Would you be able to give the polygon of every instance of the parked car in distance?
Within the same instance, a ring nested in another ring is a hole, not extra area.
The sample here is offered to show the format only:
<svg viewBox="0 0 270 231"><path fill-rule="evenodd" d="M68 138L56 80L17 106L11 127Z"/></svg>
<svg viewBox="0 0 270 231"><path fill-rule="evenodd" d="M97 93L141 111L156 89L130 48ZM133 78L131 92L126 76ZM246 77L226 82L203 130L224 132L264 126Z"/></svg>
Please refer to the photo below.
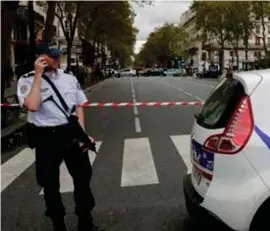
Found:
<svg viewBox="0 0 270 231"><path fill-rule="evenodd" d="M163 72L164 77L165 76L172 76L176 77L181 75L182 73L180 70L176 69L169 69Z"/></svg>
<svg viewBox="0 0 270 231"><path fill-rule="evenodd" d="M131 69L125 69L121 71L120 72L120 76L123 77L132 77L136 76L136 74L135 70Z"/></svg>

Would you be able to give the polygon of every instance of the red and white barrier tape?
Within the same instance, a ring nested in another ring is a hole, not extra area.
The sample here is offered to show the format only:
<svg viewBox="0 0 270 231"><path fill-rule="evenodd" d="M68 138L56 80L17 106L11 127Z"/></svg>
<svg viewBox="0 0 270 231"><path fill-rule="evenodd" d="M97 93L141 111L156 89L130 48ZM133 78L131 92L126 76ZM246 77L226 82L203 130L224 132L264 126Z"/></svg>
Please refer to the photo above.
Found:
<svg viewBox="0 0 270 231"><path fill-rule="evenodd" d="M172 101L173 102L123 102L117 103L119 102L101 103L102 102L96 103L92 103L88 102L82 105L84 107L122 107L141 106L194 106L198 105L199 106L204 104L204 102L202 101L180 101L176 102ZM2 102L1 107L17 107L20 105L18 104L13 104L3 103Z"/></svg>

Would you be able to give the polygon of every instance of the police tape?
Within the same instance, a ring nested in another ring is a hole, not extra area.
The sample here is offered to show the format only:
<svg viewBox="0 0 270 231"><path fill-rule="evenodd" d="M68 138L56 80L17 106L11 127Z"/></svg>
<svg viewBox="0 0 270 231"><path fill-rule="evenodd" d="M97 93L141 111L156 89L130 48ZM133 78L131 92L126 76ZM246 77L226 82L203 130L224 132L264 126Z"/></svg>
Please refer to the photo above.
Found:
<svg viewBox="0 0 270 231"><path fill-rule="evenodd" d="M145 107L152 106L200 106L204 104L204 101L182 101L158 102L160 101L150 102L145 101L143 102L111 102L107 103L97 102L99 103L91 102L93 103L87 102L81 106L86 107L120 107L145 106ZM1 106L2 107L18 107L21 105L17 104L2 103Z"/></svg>

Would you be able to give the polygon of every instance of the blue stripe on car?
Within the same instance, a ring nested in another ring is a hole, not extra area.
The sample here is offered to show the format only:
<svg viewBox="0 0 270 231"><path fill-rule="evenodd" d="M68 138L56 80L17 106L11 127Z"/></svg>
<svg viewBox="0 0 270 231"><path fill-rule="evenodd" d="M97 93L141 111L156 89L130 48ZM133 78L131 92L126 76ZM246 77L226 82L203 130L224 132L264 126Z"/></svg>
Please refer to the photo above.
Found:
<svg viewBox="0 0 270 231"><path fill-rule="evenodd" d="M259 127L255 126L255 131L257 134L269 149L270 149L270 136L263 132Z"/></svg>
<svg viewBox="0 0 270 231"><path fill-rule="evenodd" d="M213 171L214 159L214 153L203 150L202 145L196 141L194 140L192 140L192 159L197 163L204 168L210 170L208 171Z"/></svg>

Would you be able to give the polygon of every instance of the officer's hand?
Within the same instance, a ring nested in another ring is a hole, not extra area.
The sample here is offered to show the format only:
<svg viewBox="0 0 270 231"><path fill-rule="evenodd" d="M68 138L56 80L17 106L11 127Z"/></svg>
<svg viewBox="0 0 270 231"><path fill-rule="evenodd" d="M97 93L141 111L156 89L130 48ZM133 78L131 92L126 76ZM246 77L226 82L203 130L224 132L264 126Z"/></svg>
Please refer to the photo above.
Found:
<svg viewBox="0 0 270 231"><path fill-rule="evenodd" d="M44 68L49 65L47 64L46 60L42 57L38 57L35 62L34 67L35 65L35 72L38 74L43 74Z"/></svg>
<svg viewBox="0 0 270 231"><path fill-rule="evenodd" d="M80 142L79 141L79 146L81 149L84 145L84 143ZM84 152L88 151L88 148L83 148L82 152L83 151Z"/></svg>
<svg viewBox="0 0 270 231"><path fill-rule="evenodd" d="M95 141L93 137L89 136L88 136L90 140L94 143L95 143ZM79 142L79 147L83 147L84 145L84 143L83 142ZM89 150L88 148L83 148L83 152L85 152Z"/></svg>

